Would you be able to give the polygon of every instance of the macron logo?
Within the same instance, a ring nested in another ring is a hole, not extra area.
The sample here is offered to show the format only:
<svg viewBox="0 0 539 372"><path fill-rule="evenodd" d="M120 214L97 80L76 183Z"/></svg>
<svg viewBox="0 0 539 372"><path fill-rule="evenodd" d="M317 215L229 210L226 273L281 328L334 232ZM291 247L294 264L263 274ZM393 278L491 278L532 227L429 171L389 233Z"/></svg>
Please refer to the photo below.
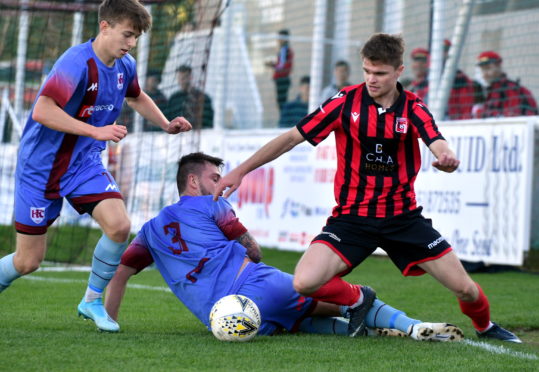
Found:
<svg viewBox="0 0 539 372"><path fill-rule="evenodd" d="M97 83L93 83L87 90L88 91L97 91L98 87L98 84Z"/></svg>
<svg viewBox="0 0 539 372"><path fill-rule="evenodd" d="M432 249L433 248L439 244L443 241L444 241L444 238L442 237L440 237L438 238L429 244L427 245L428 249Z"/></svg>
<svg viewBox="0 0 539 372"><path fill-rule="evenodd" d="M358 119L360 115L358 115L360 114L356 112L352 112L353 121L356 122L357 122Z"/></svg>
<svg viewBox="0 0 539 372"><path fill-rule="evenodd" d="M118 190L118 187L117 186L113 184L109 184L106 188L105 191L114 190Z"/></svg>

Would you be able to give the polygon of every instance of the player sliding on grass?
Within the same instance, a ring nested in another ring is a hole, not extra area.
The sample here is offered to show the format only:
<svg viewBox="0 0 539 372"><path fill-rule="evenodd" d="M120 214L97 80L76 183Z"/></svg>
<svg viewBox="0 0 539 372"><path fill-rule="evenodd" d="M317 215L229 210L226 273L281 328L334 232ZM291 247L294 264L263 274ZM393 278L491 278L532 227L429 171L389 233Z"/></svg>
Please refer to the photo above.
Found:
<svg viewBox="0 0 539 372"><path fill-rule="evenodd" d="M191 129L191 124L183 118L176 118L169 122L156 105L139 87L134 59L128 53L136 45L138 37L151 26L151 16L137 0L106 0L99 6L99 33L95 39L69 49L58 59L41 88L22 135L16 171L15 202L16 252L0 259L0 291L6 289L12 281L37 269L46 254L47 229L59 215L64 196L80 214L88 213L98 222L104 233L96 246L87 291L78 307L79 314L94 320L98 328L104 331L117 332L120 326L106 314L101 299L102 293L113 274L126 247L130 229L130 223L119 188L110 174L103 166L100 154L109 139L117 143L128 134L125 126L115 124L124 100L144 117L167 132L173 134Z"/></svg>
<svg viewBox="0 0 539 372"><path fill-rule="evenodd" d="M197 152L183 157L180 161L177 176L177 184L180 197L179 202L164 208L157 216L146 223L123 255L118 270L108 286L106 298L106 309L116 320L128 278L154 262L172 291L199 320L209 327L209 315L211 307L222 297L231 294L245 295L254 301L260 310L262 319L259 335L270 335L284 327L288 331L302 331L312 333L348 334L348 322L336 318L347 314L348 307L318 301L300 295L293 288L291 275L261 263L261 248L239 221L229 203L223 197L213 202L212 195L220 178L221 159ZM409 318L403 313L374 298L365 313L359 334L364 335L367 328L395 328L418 340L434 340L441 341L460 340L463 334L457 327L443 323L425 323Z"/></svg>
<svg viewBox="0 0 539 372"><path fill-rule="evenodd" d="M478 336L513 342L521 342L517 336L491 322L488 301L480 286L469 277L450 245L421 214L422 208L417 205L413 186L421 164L418 138L422 139L436 158L432 165L443 172L453 172L458 168L459 161L439 131L430 112L416 95L403 89L398 80L403 71L404 40L399 36L375 33L364 45L361 52L365 83L345 88L299 122L297 126L269 142L248 159L222 178L214 195L215 199L228 187L225 198L239 187L244 176L251 171L273 160L306 140L316 146L334 131L336 141L337 165L334 188L337 205L323 230L312 242L297 265L294 276L294 288L300 293L322 301L354 307L373 297L368 291L345 282L340 278L357 266L379 246L383 249L405 276L423 275L426 271L456 295L463 313L471 318Z"/></svg>

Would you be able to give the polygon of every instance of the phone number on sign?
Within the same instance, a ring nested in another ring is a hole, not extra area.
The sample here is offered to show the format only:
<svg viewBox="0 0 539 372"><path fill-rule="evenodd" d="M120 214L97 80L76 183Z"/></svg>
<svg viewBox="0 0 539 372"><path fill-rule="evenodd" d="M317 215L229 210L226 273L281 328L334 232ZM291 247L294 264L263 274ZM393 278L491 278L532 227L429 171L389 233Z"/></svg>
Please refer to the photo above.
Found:
<svg viewBox="0 0 539 372"><path fill-rule="evenodd" d="M461 191L448 191L430 190L428 191L417 191L417 197L419 204L423 206L425 212L445 214L459 214L461 207Z"/></svg>

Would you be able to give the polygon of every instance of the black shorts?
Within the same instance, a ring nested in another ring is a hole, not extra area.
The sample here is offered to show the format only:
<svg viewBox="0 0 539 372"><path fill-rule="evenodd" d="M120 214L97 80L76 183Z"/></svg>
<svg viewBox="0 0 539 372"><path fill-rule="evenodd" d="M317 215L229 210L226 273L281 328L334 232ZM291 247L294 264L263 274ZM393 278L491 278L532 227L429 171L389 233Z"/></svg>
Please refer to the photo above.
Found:
<svg viewBox="0 0 539 372"><path fill-rule="evenodd" d="M385 251L393 262L405 276L414 276L421 275L426 272L418 267L420 263L439 258L452 250L450 244L432 226L432 221L421 216L422 207L397 216L385 218L378 218L344 215L329 218L326 225L320 234L314 238L312 243L321 243L326 245L339 255L351 269L357 266L379 247Z"/></svg>

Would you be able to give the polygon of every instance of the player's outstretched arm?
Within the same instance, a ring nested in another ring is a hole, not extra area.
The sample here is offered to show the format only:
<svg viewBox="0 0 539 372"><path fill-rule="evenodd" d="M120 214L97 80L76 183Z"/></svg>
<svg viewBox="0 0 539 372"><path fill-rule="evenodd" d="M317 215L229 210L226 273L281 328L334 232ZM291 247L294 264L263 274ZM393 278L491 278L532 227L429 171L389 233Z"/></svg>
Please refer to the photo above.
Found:
<svg viewBox="0 0 539 372"><path fill-rule="evenodd" d="M260 262L262 258L262 254L261 249L258 243L255 239L249 232L245 232L245 233L236 239L236 240L246 248L248 257L254 262L256 263Z"/></svg>
<svg viewBox="0 0 539 372"><path fill-rule="evenodd" d="M437 159L437 160L432 163L433 166L439 170L450 173L455 171L458 167L460 163L453 151L449 147L448 143L444 140L437 140L428 147L431 151Z"/></svg>
<svg viewBox="0 0 539 372"><path fill-rule="evenodd" d="M69 115L61 108L60 108L52 98L45 96L40 96L37 101L34 107L32 118L36 121L47 127L62 132L82 136L90 137L99 140L106 141L111 140L117 143L127 135L127 127L120 125L107 125L103 127L96 127L78 120Z"/></svg>
<svg viewBox="0 0 539 372"><path fill-rule="evenodd" d="M191 123L183 117L177 117L170 121L168 120L155 103L143 90L137 98L126 98L126 101L130 107L136 111L146 119L155 125L160 127L166 132L170 134L176 134L188 131L192 129Z"/></svg>
<svg viewBox="0 0 539 372"><path fill-rule="evenodd" d="M239 187L244 176L253 170L277 158L290 150L300 143L304 141L304 138L296 127L295 127L275 138L262 147L249 158L219 180L215 191L213 195L216 201L226 188L229 189L222 195L226 198Z"/></svg>

